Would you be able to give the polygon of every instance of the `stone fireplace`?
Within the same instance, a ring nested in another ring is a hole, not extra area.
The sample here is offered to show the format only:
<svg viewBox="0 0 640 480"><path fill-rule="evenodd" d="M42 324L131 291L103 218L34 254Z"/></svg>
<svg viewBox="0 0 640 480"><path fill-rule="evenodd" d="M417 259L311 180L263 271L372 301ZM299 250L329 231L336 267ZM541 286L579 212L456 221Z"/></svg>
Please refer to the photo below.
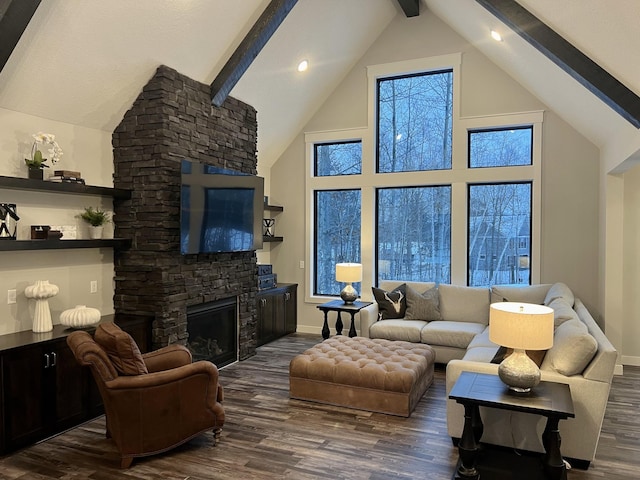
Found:
<svg viewBox="0 0 640 480"><path fill-rule="evenodd" d="M256 175L256 151L257 125L255 108L229 97L221 107L211 106L209 86L195 81L165 66L161 66L142 91L113 134L114 169L114 187L132 190L131 200L114 202L115 236L132 239L131 248L114 253L115 284L114 305L116 317L129 315L146 316L152 318L152 347L157 348L175 343L187 344L189 340L188 315L203 306L234 299L237 320L238 356L241 360L253 355L256 347L256 314L257 270L255 252L180 255L180 161L186 159ZM220 339L208 339L208 346L215 350L213 342Z"/></svg>

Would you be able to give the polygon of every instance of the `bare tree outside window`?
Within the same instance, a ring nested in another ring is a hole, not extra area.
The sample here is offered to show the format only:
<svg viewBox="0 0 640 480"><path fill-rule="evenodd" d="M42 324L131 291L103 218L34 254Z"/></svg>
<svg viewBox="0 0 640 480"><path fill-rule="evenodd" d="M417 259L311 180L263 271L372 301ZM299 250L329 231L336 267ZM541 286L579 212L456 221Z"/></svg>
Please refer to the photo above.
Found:
<svg viewBox="0 0 640 480"><path fill-rule="evenodd" d="M361 191L357 190L323 190L315 192L315 262L315 270L314 295L338 295L344 286L335 280L335 264L347 262L361 263ZM359 289L360 284L354 284L354 288Z"/></svg>
<svg viewBox="0 0 640 480"><path fill-rule="evenodd" d="M362 165L362 148L361 141L346 142L319 144L315 144L315 176L355 175L361 173Z"/></svg>
<svg viewBox="0 0 640 480"><path fill-rule="evenodd" d="M496 284L530 284L530 271L529 260L531 256L530 240L531 234L531 221L532 183L525 183L469 185L468 249L468 285L473 286L486 286Z"/></svg>
<svg viewBox="0 0 640 480"><path fill-rule="evenodd" d="M525 127L469 131L469 167L474 168L517 166L532 165L532 126Z"/></svg>
<svg viewBox="0 0 640 480"><path fill-rule="evenodd" d="M451 188L447 186L431 187L386 188L377 190L377 261L378 281L388 279L397 279L419 281L434 281L438 283L450 283L451 243L451 227L450 222Z"/></svg>
<svg viewBox="0 0 640 480"><path fill-rule="evenodd" d="M388 78L378 80L377 171L383 173L451 169L452 110L453 72L449 70Z"/></svg>

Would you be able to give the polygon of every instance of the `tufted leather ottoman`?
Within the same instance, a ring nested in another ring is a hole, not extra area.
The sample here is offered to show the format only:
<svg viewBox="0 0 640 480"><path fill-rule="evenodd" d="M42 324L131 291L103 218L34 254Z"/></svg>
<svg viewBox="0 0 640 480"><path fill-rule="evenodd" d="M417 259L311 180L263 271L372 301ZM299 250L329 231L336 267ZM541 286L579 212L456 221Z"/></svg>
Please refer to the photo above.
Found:
<svg viewBox="0 0 640 480"><path fill-rule="evenodd" d="M313 401L371 411L408 417L433 380L435 352L429 345L398 341L360 337L334 336L291 359L289 373L291 398Z"/></svg>

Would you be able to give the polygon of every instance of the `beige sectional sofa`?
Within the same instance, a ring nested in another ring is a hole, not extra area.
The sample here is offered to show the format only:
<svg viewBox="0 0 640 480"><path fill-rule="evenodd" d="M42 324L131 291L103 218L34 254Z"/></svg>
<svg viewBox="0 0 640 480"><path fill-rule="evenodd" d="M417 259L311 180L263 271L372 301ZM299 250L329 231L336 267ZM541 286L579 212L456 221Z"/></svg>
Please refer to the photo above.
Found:
<svg viewBox="0 0 640 480"><path fill-rule="evenodd" d="M406 310L398 310L401 302L393 305L395 316L402 314L402 318L380 319L380 310L388 312L387 305L374 303L360 312L361 336L426 343L433 347L436 353L436 362L446 364L447 395L462 371L497 374L498 366L496 356L500 347L489 340L489 307L491 303L505 301L545 304L554 309L555 327L554 346L545 353L541 364L542 380L564 383L570 385L576 417L560 422L563 455L578 467L586 468L594 458L616 362L617 352L581 301L575 298L569 287L561 283L524 286L467 287L441 284L434 290L436 284L424 282L385 281L381 283L379 291L388 292L384 299L399 300L401 296ZM488 443L530 451L542 451L541 434L544 429L545 419L536 415L481 408L481 415L485 426L482 440ZM455 439L461 437L464 421L464 408L454 401L447 399L447 422L449 435Z"/></svg>

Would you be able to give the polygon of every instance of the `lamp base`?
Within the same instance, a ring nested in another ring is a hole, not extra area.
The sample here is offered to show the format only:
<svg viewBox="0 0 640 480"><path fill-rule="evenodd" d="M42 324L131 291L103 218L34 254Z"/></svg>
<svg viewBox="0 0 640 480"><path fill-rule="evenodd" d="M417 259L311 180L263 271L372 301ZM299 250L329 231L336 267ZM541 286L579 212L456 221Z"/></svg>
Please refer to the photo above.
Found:
<svg viewBox="0 0 640 480"><path fill-rule="evenodd" d="M530 392L533 387L537 386L540 382L541 375L538 366L531 360L523 349L514 349L513 353L503 360L498 369L499 376L503 383L509 386L509 389L520 394L526 394Z"/></svg>
<svg viewBox="0 0 640 480"><path fill-rule="evenodd" d="M357 300L358 296L357 292L351 284L352 283L348 283L340 293L340 297L341 297L345 304L353 304Z"/></svg>

